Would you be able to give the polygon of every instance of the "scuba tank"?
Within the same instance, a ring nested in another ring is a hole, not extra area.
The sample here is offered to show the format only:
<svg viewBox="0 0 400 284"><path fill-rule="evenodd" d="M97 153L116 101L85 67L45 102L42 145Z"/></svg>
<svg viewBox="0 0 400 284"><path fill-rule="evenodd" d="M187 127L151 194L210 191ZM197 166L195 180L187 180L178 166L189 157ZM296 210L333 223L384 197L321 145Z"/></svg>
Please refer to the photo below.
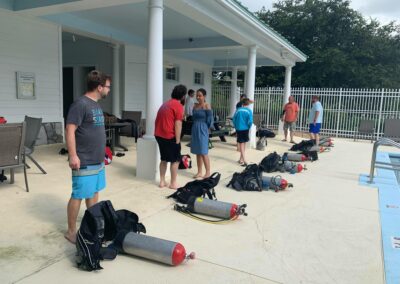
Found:
<svg viewBox="0 0 400 284"><path fill-rule="evenodd" d="M195 253L193 252L187 255L184 246L179 243L150 236L139 234L133 232L125 233L125 232L117 235L114 245L121 251L127 254L136 256L167 264L172 266L176 266L182 263L186 259L195 259Z"/></svg>
<svg viewBox="0 0 400 284"><path fill-rule="evenodd" d="M248 206L245 204L241 205L237 205L237 204L208 199L205 198L192 196L189 200L187 206L181 206L176 204L174 208L176 210L183 213L196 213L213 217L219 218L223 220L232 220L236 219L241 215L248 216L244 209ZM219 222L217 221L204 219L204 221ZM198 217L196 218L202 220L202 218Z"/></svg>
<svg viewBox="0 0 400 284"><path fill-rule="evenodd" d="M279 176L275 176L271 177L267 176L263 176L262 179L262 187L267 190L270 189L275 190L276 192L279 190L283 190L287 188L288 187L293 187L293 185L287 182L287 180L282 178Z"/></svg>
<svg viewBox="0 0 400 284"><path fill-rule="evenodd" d="M304 170L306 170L306 169L305 165L298 164L294 162L286 160L286 161L283 162L282 166L284 170L289 172L293 174L298 173L299 173Z"/></svg>
<svg viewBox="0 0 400 284"><path fill-rule="evenodd" d="M289 161L306 161L308 160L307 156L303 154L293 153L287 153L286 158Z"/></svg>

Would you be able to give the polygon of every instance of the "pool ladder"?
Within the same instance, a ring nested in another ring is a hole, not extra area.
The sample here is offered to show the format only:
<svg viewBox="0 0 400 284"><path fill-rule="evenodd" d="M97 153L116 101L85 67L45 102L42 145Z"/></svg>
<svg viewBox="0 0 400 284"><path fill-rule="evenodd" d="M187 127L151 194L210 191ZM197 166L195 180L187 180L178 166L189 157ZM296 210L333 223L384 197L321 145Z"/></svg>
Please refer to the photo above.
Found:
<svg viewBox="0 0 400 284"><path fill-rule="evenodd" d="M390 139L386 138L380 138L379 140L375 142L373 146L373 150L371 162L371 166L370 170L369 179L368 183L373 183L374 174L375 168L388 169L386 170L400 171L400 164L381 162L377 162L376 160L377 148L382 145L387 146L392 146L396 147L400 149L400 143L398 143Z"/></svg>

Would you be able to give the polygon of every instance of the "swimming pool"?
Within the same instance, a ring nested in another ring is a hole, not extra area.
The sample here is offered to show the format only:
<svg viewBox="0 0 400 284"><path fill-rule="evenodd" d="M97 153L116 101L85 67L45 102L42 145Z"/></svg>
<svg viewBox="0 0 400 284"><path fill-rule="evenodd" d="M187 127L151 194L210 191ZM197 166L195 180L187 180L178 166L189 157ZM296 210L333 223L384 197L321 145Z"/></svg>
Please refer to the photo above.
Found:
<svg viewBox="0 0 400 284"><path fill-rule="evenodd" d="M400 172L388 169L377 168L372 184L368 183L369 179L369 175L360 175L360 184L365 185L369 187L378 188L379 198L379 210L381 226L382 245L385 274L385 280L387 284L396 284L400 283L400 198ZM377 152L377 161L385 163L400 164L400 155L397 153Z"/></svg>

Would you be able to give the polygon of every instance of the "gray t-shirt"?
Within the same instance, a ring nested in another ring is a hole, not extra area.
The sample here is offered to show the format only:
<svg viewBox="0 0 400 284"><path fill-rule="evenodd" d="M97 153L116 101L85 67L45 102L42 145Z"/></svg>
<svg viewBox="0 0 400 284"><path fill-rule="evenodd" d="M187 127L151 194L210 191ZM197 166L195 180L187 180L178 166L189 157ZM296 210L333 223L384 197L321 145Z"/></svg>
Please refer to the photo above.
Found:
<svg viewBox="0 0 400 284"><path fill-rule="evenodd" d="M75 133L76 141L76 150L82 166L97 164L104 162L106 141L103 112L99 104L93 100L83 95L74 101L69 110L66 124L73 124L78 126Z"/></svg>

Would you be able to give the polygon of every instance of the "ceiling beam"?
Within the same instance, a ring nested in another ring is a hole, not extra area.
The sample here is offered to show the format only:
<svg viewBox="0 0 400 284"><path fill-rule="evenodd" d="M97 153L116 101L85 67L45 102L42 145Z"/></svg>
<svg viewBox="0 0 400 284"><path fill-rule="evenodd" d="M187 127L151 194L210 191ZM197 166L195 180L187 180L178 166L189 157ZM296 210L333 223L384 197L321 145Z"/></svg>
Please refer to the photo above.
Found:
<svg viewBox="0 0 400 284"><path fill-rule="evenodd" d="M235 47L241 47L241 45L234 41L228 38L224 37L203 37L201 38L196 38L178 39L174 40L174 39L164 41L164 49L183 50L190 50L194 51L195 50L214 49L218 48L219 49L223 49Z"/></svg>
<svg viewBox="0 0 400 284"><path fill-rule="evenodd" d="M243 59L233 59L225 60L227 59L221 60L222 59L214 60L213 68L217 68L219 67L223 69L227 67L238 66L247 66L248 62L248 61L247 57ZM280 64L270 59L266 58L257 58L256 63L257 66L282 66L282 64Z"/></svg>

